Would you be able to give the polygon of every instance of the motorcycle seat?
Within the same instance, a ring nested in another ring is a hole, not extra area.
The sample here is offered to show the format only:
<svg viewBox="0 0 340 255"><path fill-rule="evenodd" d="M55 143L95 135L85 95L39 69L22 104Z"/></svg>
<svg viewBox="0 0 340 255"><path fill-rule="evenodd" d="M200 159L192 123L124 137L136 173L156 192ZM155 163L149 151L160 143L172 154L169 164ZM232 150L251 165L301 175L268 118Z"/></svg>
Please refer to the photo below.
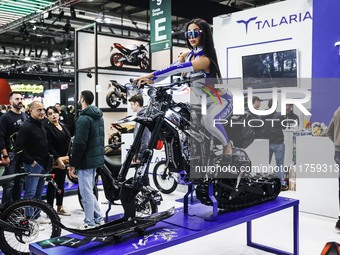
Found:
<svg viewBox="0 0 340 255"><path fill-rule="evenodd" d="M105 156L104 157L104 163L108 168L111 172L118 172L120 170L121 166L121 164L115 162L110 159L109 157Z"/></svg>

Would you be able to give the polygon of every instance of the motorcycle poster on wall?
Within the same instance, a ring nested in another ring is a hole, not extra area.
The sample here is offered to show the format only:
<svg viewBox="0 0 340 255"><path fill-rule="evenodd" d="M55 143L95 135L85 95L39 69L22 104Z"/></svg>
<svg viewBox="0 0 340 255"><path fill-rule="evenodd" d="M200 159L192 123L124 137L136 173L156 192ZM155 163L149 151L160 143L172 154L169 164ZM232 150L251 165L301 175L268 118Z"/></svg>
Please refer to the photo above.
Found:
<svg viewBox="0 0 340 255"><path fill-rule="evenodd" d="M111 52L115 49L116 49L120 52L118 52L113 53L110 57L110 61L111 65L119 68L123 66L124 65L139 66L142 70L150 69L151 65L149 58L147 57L148 53L147 49L146 48L143 44L137 45L135 44L130 47L129 48L125 47L119 43L115 43L111 47L110 52Z"/></svg>

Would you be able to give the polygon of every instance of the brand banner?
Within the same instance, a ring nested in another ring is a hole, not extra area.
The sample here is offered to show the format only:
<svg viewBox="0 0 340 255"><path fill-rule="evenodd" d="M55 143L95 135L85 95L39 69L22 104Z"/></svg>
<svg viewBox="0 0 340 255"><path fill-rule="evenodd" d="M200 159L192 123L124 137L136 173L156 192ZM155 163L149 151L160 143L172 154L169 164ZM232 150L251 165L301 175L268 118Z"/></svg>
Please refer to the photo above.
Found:
<svg viewBox="0 0 340 255"><path fill-rule="evenodd" d="M168 49L172 47L171 26L171 1L167 0L150 0L150 26L151 42L150 44L151 52L155 52Z"/></svg>

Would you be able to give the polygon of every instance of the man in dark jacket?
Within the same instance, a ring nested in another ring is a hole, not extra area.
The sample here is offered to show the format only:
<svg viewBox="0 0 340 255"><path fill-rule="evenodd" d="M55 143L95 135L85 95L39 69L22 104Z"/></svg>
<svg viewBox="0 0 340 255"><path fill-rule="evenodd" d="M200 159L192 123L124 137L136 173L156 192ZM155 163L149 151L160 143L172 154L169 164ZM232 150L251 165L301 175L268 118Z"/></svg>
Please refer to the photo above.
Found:
<svg viewBox="0 0 340 255"><path fill-rule="evenodd" d="M48 141L46 132L42 124L42 121L45 116L45 112L43 104L38 101L33 101L30 106L30 110L31 116L24 122L19 131L18 134L15 147L16 152L19 158L23 163L25 172L36 173L40 174L46 172L46 167L48 160ZM44 179L36 177L26 177L25 182L25 191L24 198L32 198L41 199L41 195L44 187Z"/></svg>
<svg viewBox="0 0 340 255"><path fill-rule="evenodd" d="M143 117L145 110L145 108L143 108L144 101L142 95L133 95L129 100L130 104L133 112L137 113L137 117ZM142 136L141 143L137 156L133 158L133 162L140 163L141 157L142 159L143 152L147 149L151 134L150 130L146 127L145 128ZM145 181L145 182L149 184L148 171L149 173L149 167L148 167L145 172L143 177ZM140 124L136 121L133 137L135 138L136 135L138 131Z"/></svg>
<svg viewBox="0 0 340 255"><path fill-rule="evenodd" d="M73 145L69 172L71 177L75 177L74 171L77 169L77 175L79 184L79 188L82 199L82 203L84 207L85 215L84 223L78 228L83 229L88 229L103 224L103 220L98 203L93 193L93 188L95 184L95 176L96 168L101 168L104 164L104 123L101 110L95 106L91 105L94 99L94 94L90 91L86 90L81 92L79 100L82 110L76 124L76 131Z"/></svg>
<svg viewBox="0 0 340 255"><path fill-rule="evenodd" d="M287 186L285 184L283 180L284 160L285 149L283 129L285 128L280 124L283 118L279 112L274 111L271 115L265 116L266 120L264 123L264 131L263 129L264 138L269 139L269 163L271 163L272 158L273 154L275 155L276 165L275 173L277 174L281 181L282 186L282 190L287 190ZM272 98L268 102L268 108L270 109L272 106Z"/></svg>
<svg viewBox="0 0 340 255"><path fill-rule="evenodd" d="M299 118L293 111L293 104L286 104L286 114L283 118L285 119L285 125L288 129L295 128L299 128Z"/></svg>
<svg viewBox="0 0 340 255"><path fill-rule="evenodd" d="M20 164L14 151L15 140L16 140L18 130L27 118L27 114L20 112L23 107L23 98L21 93L13 91L9 95L9 99L12 106L11 110L2 115L0 119L0 148L2 156L4 160L5 166L5 171L3 175L7 175L14 174L20 170ZM19 178L8 182L3 185L2 202L3 204L17 200L21 199L21 193L23 185L23 180Z"/></svg>

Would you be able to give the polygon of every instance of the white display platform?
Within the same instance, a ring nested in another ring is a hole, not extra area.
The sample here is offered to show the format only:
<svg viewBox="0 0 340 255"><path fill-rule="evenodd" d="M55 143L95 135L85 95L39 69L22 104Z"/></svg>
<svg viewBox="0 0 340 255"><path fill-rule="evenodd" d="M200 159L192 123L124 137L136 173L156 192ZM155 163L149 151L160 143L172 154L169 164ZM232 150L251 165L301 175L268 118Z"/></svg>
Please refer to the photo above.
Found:
<svg viewBox="0 0 340 255"><path fill-rule="evenodd" d="M335 166L334 157L334 148L333 144L328 137L301 136L296 138L296 149L297 153L296 158L296 164L297 168L296 175L296 198L300 200L300 211L312 213L330 217L334 217L337 218L339 214L338 203L339 205L338 194L338 178L339 173L334 172L330 174L321 173L325 177L331 177L329 178L321 178L318 173L306 175L304 171L306 171L308 166L311 167L311 164L326 164L329 166ZM314 178L314 176L318 176L320 178ZM299 170L301 165L302 171Z"/></svg>

